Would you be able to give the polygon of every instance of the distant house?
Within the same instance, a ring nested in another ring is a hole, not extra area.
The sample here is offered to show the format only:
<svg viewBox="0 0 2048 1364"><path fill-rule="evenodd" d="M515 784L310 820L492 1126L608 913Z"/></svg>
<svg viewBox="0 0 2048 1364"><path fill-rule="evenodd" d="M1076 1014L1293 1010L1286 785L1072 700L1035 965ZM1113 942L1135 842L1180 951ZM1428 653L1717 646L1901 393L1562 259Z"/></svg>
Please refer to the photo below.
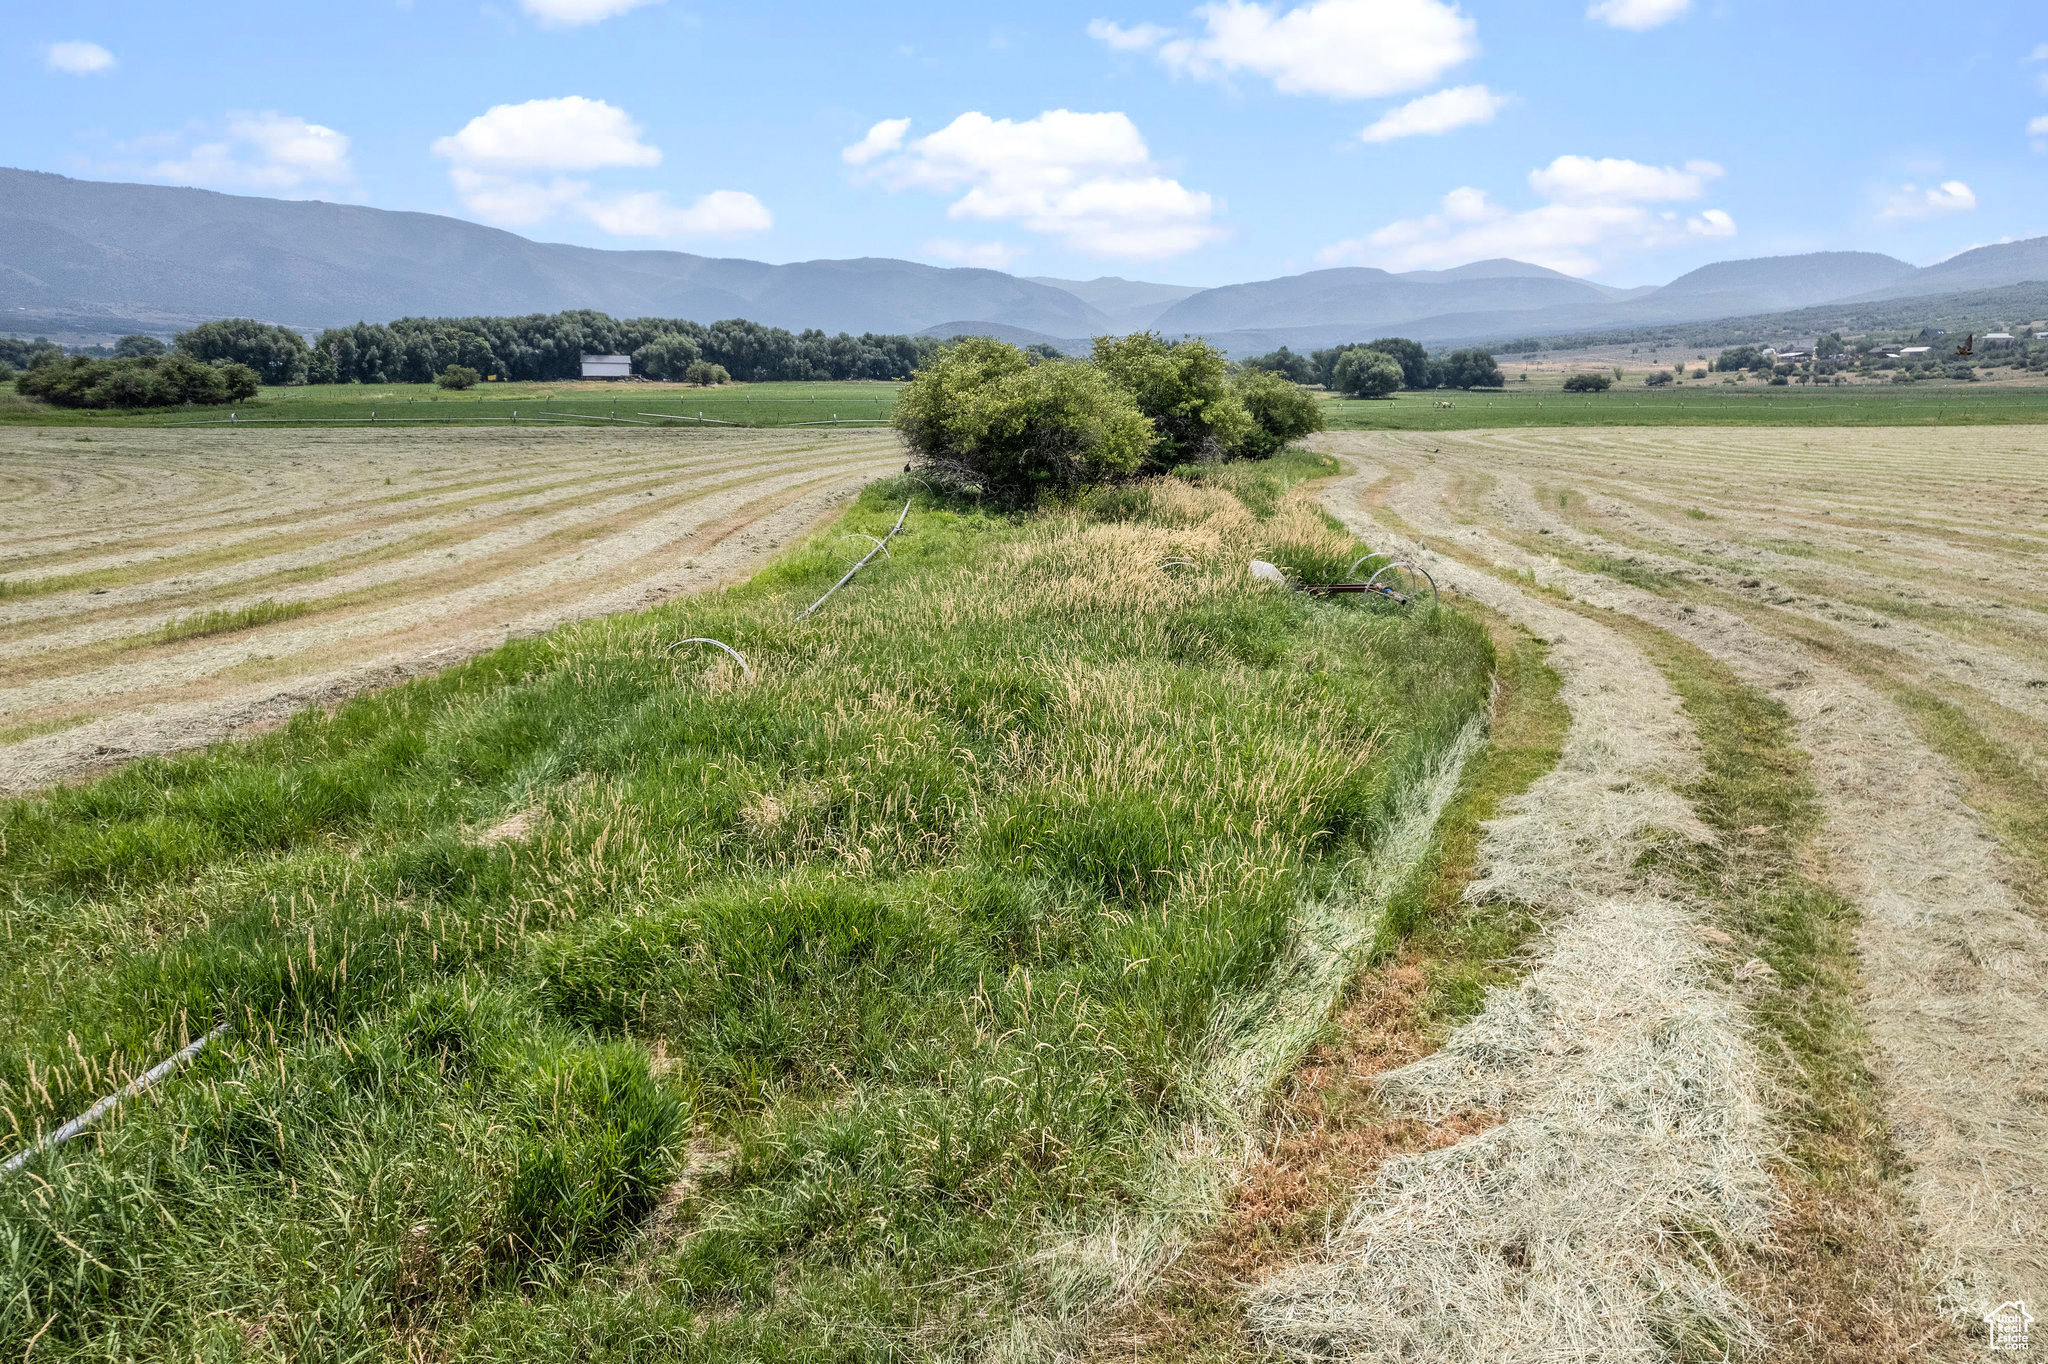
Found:
<svg viewBox="0 0 2048 1364"><path fill-rule="evenodd" d="M1915 347L1904 347L1898 352L1901 358L1929 354L1931 347L1924 346L1917 346Z"/></svg>
<svg viewBox="0 0 2048 1364"><path fill-rule="evenodd" d="M581 376L586 379L623 379L632 377L631 357L627 355L587 355L581 355Z"/></svg>
<svg viewBox="0 0 2048 1364"><path fill-rule="evenodd" d="M2014 344L2015 338L2011 333L1997 332L1983 335L1980 339L1985 344L1989 346L2008 346Z"/></svg>

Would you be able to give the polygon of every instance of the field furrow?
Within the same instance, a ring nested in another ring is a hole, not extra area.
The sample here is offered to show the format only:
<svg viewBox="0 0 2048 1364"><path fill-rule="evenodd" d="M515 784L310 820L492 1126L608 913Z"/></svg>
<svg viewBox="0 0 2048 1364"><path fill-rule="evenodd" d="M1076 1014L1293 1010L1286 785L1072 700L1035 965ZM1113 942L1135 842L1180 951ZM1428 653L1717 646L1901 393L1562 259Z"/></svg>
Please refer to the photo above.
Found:
<svg viewBox="0 0 2048 1364"><path fill-rule="evenodd" d="M1923 1244L1924 1270L1949 1312L1965 1322L2007 1299L2048 1297L2048 1256L2035 1229L2048 1220L2048 1148L2040 1118L2048 1045L2048 933L2031 892L2044 850L2040 819L2047 696L2039 628L2042 435L1959 433L1936 455L1882 432L1717 433L1713 440L1628 441L1559 432L1431 438L1341 438L1334 443L1382 466L1383 520L1424 534L1424 560L1454 576L1483 570L1611 611L1697 648L1787 710L1825 815L1812 855L1861 915L1856 941L1870 1054ZM1841 507L1884 506L1912 510L1916 531L1829 533ZM1861 604L1877 592L1949 615L1923 626ZM1972 525L1977 542L1948 552L1938 526ZM1812 543L1813 555L1772 555L1771 541ZM1741 490L1732 497L1694 497L1707 485ZM1804 571L1795 586L1779 577L1791 559Z"/></svg>
<svg viewBox="0 0 2048 1364"><path fill-rule="evenodd" d="M405 431L121 432L86 444L27 431L0 438L0 505L7 550L0 557L0 790L27 790L87 768L213 741L238 728L281 719L295 708L446 665L514 637L731 579L902 456L887 432L792 433Z"/></svg>

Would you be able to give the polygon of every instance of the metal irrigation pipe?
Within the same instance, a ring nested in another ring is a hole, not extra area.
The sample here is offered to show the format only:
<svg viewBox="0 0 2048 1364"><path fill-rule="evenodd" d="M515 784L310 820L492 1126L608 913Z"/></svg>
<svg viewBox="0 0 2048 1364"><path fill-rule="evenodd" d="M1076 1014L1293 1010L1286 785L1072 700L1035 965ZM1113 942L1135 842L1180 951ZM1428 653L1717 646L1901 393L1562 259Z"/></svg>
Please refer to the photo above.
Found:
<svg viewBox="0 0 2048 1364"><path fill-rule="evenodd" d="M911 504L911 499L906 499L904 507L891 531L866 555L816 601L799 614L795 619L800 621L813 612L848 581L878 553L885 553L888 540L901 530Z"/></svg>
<svg viewBox="0 0 2048 1364"><path fill-rule="evenodd" d="M1370 552L1361 556L1350 565L1345 576L1345 581L1350 581L1355 573L1357 567L1373 558L1390 558L1391 556L1381 552Z"/></svg>
<svg viewBox="0 0 2048 1364"><path fill-rule="evenodd" d="M222 1024L207 1034L191 1042L177 1053L134 1079L115 1094L102 1098L85 1111L0 1164L0 1175L13 1173L37 1154L62 1144L81 1134L125 1100L139 1095L181 1069L222 1036L228 1033L231 1025Z"/></svg>
<svg viewBox="0 0 2048 1364"><path fill-rule="evenodd" d="M719 419L705 417L700 414L695 416L638 412L636 416L682 421L692 421L702 423L726 425L742 425L740 423Z"/></svg>
<svg viewBox="0 0 2048 1364"><path fill-rule="evenodd" d="M744 657L736 650L721 641L706 637L691 637L675 641L664 648L664 653L672 654L676 649L688 644L709 644L722 650L740 664L744 676L750 678L755 675Z"/></svg>
<svg viewBox="0 0 2048 1364"><path fill-rule="evenodd" d="M887 552L885 541L866 533L849 533L840 537L842 539L853 538L862 539L870 541L883 550L884 556L887 560L894 557Z"/></svg>
<svg viewBox="0 0 2048 1364"><path fill-rule="evenodd" d="M574 414L554 412L544 410L542 415L549 416L616 423L623 421L627 424L648 424L630 419L619 419L615 415L607 417L584 414Z"/></svg>

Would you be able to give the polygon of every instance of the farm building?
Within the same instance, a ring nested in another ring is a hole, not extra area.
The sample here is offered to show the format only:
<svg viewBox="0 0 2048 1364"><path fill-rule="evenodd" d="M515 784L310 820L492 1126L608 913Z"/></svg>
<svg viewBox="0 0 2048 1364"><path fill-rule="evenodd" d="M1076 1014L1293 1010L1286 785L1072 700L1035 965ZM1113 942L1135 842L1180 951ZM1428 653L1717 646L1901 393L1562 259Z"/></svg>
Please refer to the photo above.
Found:
<svg viewBox="0 0 2048 1364"><path fill-rule="evenodd" d="M631 377L631 357L627 355L594 355L586 354L581 356L581 376L586 379L623 379Z"/></svg>

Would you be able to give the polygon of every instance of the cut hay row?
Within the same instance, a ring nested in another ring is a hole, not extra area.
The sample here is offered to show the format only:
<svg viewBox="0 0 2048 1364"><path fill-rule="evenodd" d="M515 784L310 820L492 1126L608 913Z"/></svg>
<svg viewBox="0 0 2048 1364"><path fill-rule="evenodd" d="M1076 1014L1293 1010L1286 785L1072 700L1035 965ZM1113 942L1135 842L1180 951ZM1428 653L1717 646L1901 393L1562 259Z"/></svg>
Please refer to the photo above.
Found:
<svg viewBox="0 0 2048 1364"><path fill-rule="evenodd" d="M901 457L891 435L875 434L404 431L381 432L124 432L83 443L20 431L0 443L0 512L9 546L0 564L0 790L29 790L86 767L212 742L243 726L275 722L299 707L450 664L513 637L730 579Z"/></svg>
<svg viewBox="0 0 2048 1364"><path fill-rule="evenodd" d="M1857 617L1850 605L1809 592L1757 596L1723 589L1721 577L1557 518L1545 501L1511 492L1460 502L1452 485L1478 453L1440 443L1435 461L1375 446L1377 454L1415 469L1415 477L1390 491L1389 507L1457 551L1641 620L1701 648L1788 707L1827 816L1821 846L1831 880L1859 906L1864 1010L1893 1137L1911 1167L1906 1182L1925 1241L1926 1271L1948 1312L1966 1323L2007 1299L2048 1297L2048 1135L2042 1126L2040 1074L2048 1073L2048 930L2023 908L2019 867L2033 864L2040 849L1997 838L1967 801L1967 774L1928 747L1899 703L1834 660L1874 658L1865 675L1953 686L1960 714L1984 724L1982 743L2007 748L2020 770L2043 771L2039 734L2015 717L2039 713L2042 689L2014 681L2040 672L2009 635L1947 640L1945 653L1899 628L1856 632L1856 650L1814 648L1809 621L1826 620L1844 632ZM1971 507L1980 534L2021 540L2034 529L2032 494L2020 488L1995 458L1976 477L1953 450L1933 463L1965 466L1965 476L1932 477L1922 493L1900 492L1902 510ZM1822 523L1851 474L1831 474L1829 455L1750 437L1796 476L1777 485L1784 512ZM1959 597L2001 590L1998 574L1944 574L1934 581ZM1630 585L1599 566L1630 563L1672 576L1663 591ZM2001 553L2006 585L2024 577L2025 550ZM1576 455L1543 472L1550 483L1584 473ZM1697 451L1690 478L1728 472ZM1999 445L2042 444L2039 434L2003 432ZM1909 488L1908 457L1896 454L1890 475ZM1638 486L1652 485L1652 470L1621 469ZM1648 538L1656 522L1640 517L1628 528ZM1830 560L1817 560L1816 578L1837 572ZM1497 482L1510 489L1521 475L1510 469Z"/></svg>
<svg viewBox="0 0 2048 1364"><path fill-rule="evenodd" d="M1254 1332L1300 1358L1624 1358L1654 1355L1674 1335L1703 1325L1726 1343L1753 1339L1747 1314L1706 1260L1668 1237L1673 1226L1739 1243L1762 1234L1773 1202L1758 1068L1736 1004L1711 978L1697 911L1638 870L1639 857L1656 838L1706 836L1675 787L1697 774L1690 725L1655 667L1619 636L1454 563L1431 560L1448 585L1548 637L1572 720L1560 764L1485 831L1482 877L1470 894L1536 906L1552 920L1533 972L1516 988L1491 991L1485 1010L1429 1058L1383 1077L1378 1090L1394 1111L1434 1120L1459 1111L1493 1111L1501 1120L1455 1146L1390 1161L1320 1258L1261 1284L1249 1303ZM1360 472L1332 487L1327 504L1376 545L1419 553L1362 514L1356 497L1373 473Z"/></svg>

